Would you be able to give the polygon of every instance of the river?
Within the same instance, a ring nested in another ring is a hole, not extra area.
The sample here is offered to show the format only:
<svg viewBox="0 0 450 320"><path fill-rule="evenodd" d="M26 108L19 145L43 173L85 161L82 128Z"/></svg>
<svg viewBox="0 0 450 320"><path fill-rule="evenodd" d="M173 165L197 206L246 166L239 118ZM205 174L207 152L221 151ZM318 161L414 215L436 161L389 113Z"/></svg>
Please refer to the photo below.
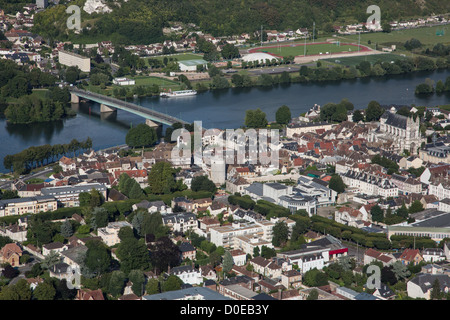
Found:
<svg viewBox="0 0 450 320"><path fill-rule="evenodd" d="M440 80L444 81L450 74L450 69L431 72L418 72L406 75L400 75L378 78L347 80L335 82L281 85L271 88L237 88L204 92L192 97L168 98L152 97L139 99L134 102L143 106L181 118L187 122L202 121L202 125L207 128L232 129L243 126L246 110L259 108L266 113L269 121L274 120L276 110L282 105L287 105L295 118L315 104L323 105L329 102L337 103L345 97L354 104L356 109L366 108L371 99L383 104L430 106L450 104L450 94L439 95L435 94L427 97L417 97L414 93L415 87L429 78L436 82ZM98 103L82 103L78 106L72 105L78 114L74 117L55 122L25 125L9 125L5 119L0 119L0 172L7 172L3 166L4 155L17 153L33 145L68 143L74 138L81 141L91 136L93 143L93 148L97 150L125 143L125 136L130 127L144 122L143 118L120 110L108 115L100 115Z"/></svg>

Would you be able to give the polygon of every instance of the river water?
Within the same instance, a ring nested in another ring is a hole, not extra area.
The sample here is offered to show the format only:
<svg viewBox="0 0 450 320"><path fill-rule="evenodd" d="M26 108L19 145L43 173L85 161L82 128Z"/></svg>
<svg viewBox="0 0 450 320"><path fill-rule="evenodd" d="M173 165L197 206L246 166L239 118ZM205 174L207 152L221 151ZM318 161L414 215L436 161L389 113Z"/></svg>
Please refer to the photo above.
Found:
<svg viewBox="0 0 450 320"><path fill-rule="evenodd" d="M444 81L450 74L450 69L431 72L418 72L406 75L400 75L378 78L348 80L335 82L281 85L271 88L261 88L229 89L203 92L195 96L174 98L161 98L157 97L143 98L133 101L142 106L166 113L190 122L201 121L203 126L207 128L232 129L243 126L246 110L259 108L266 113L269 121L274 120L276 110L282 105L287 105L295 118L315 104L323 105L329 102L337 103L345 97L354 104L356 109L366 108L369 102L374 100L384 104L427 106L431 107L450 103L450 94L439 95L435 94L427 97L417 97L414 93L415 87L429 78L436 82L440 80ZM83 103L78 106L72 105L78 111L75 117L55 122L25 125L9 125L5 119L0 119L0 172L4 172L3 159L5 155L17 153L33 145L68 143L74 138L81 141L91 136L93 143L93 148L97 150L125 143L125 137L129 128L146 121L141 117L119 110L115 113L101 115L97 103Z"/></svg>

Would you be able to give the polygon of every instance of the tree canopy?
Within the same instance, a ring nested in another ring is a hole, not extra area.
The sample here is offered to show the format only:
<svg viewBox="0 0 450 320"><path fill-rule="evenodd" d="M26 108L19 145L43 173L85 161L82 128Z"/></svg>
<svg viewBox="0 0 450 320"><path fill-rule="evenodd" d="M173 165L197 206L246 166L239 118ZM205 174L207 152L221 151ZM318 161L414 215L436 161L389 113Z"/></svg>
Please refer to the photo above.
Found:
<svg viewBox="0 0 450 320"><path fill-rule="evenodd" d="M147 125L141 123L135 127L131 128L128 132L126 136L126 144L131 147L135 148L136 147L146 147L151 146L155 144L157 140L157 134L155 129L151 128Z"/></svg>

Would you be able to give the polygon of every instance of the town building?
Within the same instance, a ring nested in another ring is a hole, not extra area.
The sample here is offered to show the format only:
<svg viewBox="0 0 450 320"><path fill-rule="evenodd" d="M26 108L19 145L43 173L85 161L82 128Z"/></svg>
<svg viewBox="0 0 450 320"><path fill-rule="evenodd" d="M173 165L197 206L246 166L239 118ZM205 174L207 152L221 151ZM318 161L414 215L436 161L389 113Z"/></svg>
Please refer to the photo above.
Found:
<svg viewBox="0 0 450 320"><path fill-rule="evenodd" d="M83 72L90 72L91 68L91 65L90 58L82 56L81 55L70 52L63 50L59 50L58 53L58 59L60 64L70 67L72 66L77 67Z"/></svg>
<svg viewBox="0 0 450 320"><path fill-rule="evenodd" d="M89 192L93 189L97 190L106 201L107 199L107 188L104 184L96 183L87 183L83 184L73 185L53 187L48 187L41 189L42 195L47 196L51 196L57 199L58 203L65 207L76 207L80 205L79 200L79 194L83 192Z"/></svg>
<svg viewBox="0 0 450 320"><path fill-rule="evenodd" d="M113 84L121 86L124 86L135 85L135 81L136 80L127 78L121 77L123 78L114 78L113 80Z"/></svg>
<svg viewBox="0 0 450 320"><path fill-rule="evenodd" d="M446 274L429 274L419 273L412 279L407 282L407 293L409 297L414 298L420 298L428 300L430 299L431 292L433 288L433 285L436 280L439 282L441 292L448 292L450 285L450 276Z"/></svg>
<svg viewBox="0 0 450 320"><path fill-rule="evenodd" d="M179 61L178 64L181 72L196 72L197 70L197 66L200 66L204 68L205 69L207 69L208 62L202 59L195 59L191 60L187 60Z"/></svg>
<svg viewBox="0 0 450 320"><path fill-rule="evenodd" d="M405 149L414 155L418 153L418 149L421 145L422 141L420 134L420 120L418 116L415 121L413 117L403 116L387 110L380 118L379 132L383 135L378 139L392 140L395 145L395 151L402 154Z"/></svg>
<svg viewBox="0 0 450 320"><path fill-rule="evenodd" d="M120 243L120 239L118 235L121 228L126 227L134 228L133 227L130 223L129 223L125 221L117 221L113 222L109 222L107 226L106 227L98 228L97 231L98 236L101 237L102 241L108 246L113 246L119 243Z"/></svg>
<svg viewBox="0 0 450 320"><path fill-rule="evenodd" d="M39 196L22 198L16 198L12 199L0 200L0 217L15 215L34 214L41 212L55 211L58 207L57 198L53 196L48 195Z"/></svg>

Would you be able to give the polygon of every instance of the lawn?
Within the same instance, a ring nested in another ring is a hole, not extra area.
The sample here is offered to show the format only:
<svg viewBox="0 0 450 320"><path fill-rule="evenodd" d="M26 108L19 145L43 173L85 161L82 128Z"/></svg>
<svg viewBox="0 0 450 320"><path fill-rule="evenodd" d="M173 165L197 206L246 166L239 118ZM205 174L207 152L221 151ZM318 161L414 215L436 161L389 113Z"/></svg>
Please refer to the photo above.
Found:
<svg viewBox="0 0 450 320"><path fill-rule="evenodd" d="M179 53L181 54L177 54L158 56L150 57L149 59L153 58L154 59L163 60L165 56L166 57L169 58L173 58L177 60L177 61L194 60L203 59L203 55L196 54L190 53Z"/></svg>
<svg viewBox="0 0 450 320"><path fill-rule="evenodd" d="M339 45L332 43L306 43L306 55L316 55L329 53L350 52L358 52L358 47L354 45L343 44ZM285 57L290 56L303 56L305 53L305 44L296 44L294 45L283 46L277 47L278 46L270 47L264 47L256 49L251 50L251 52L264 52L279 56Z"/></svg>
<svg viewBox="0 0 450 320"><path fill-rule="evenodd" d="M171 80L157 77L149 76L137 76L131 78L134 79L137 86L150 86L155 84L161 87L169 87L178 86L179 84L180 83Z"/></svg>
<svg viewBox="0 0 450 320"><path fill-rule="evenodd" d="M31 96L35 96L41 99L43 99L47 98L48 93L48 89L33 89L31 94L29 95ZM14 103L18 101L18 98L11 97L7 97L6 99L8 103Z"/></svg>
<svg viewBox="0 0 450 320"><path fill-rule="evenodd" d="M380 45L385 45L403 43L412 38L418 39L424 46L432 46L435 44L440 42L446 44L450 44L450 27L437 26L435 27L426 27L393 31L389 33L380 32L372 33L361 33L361 45L368 45L369 39L371 43L370 47L374 47L377 42ZM343 41L346 40L356 43L358 42L358 35L346 35L338 37ZM436 35L436 31L444 29L445 33L443 36Z"/></svg>
<svg viewBox="0 0 450 320"><path fill-rule="evenodd" d="M136 86L141 86L146 87L151 86L155 84L159 86L161 90L166 89L179 90L181 86L178 82L172 80L151 76L136 76L132 77L128 77L135 80L135 86L132 85L123 87L132 90ZM112 96L114 88L121 88L121 86L114 84L110 85L103 89L100 86L96 85L89 84L86 89L86 90L97 93Z"/></svg>
<svg viewBox="0 0 450 320"><path fill-rule="evenodd" d="M405 59L407 58L400 55L393 54L387 53L385 54L378 54L361 56L347 57L338 58L324 59L324 61L327 61L332 63L336 63L343 66L350 66L348 67L359 65L361 61L367 61L371 63L372 65L378 61L385 62L389 62L394 61L398 59Z"/></svg>

